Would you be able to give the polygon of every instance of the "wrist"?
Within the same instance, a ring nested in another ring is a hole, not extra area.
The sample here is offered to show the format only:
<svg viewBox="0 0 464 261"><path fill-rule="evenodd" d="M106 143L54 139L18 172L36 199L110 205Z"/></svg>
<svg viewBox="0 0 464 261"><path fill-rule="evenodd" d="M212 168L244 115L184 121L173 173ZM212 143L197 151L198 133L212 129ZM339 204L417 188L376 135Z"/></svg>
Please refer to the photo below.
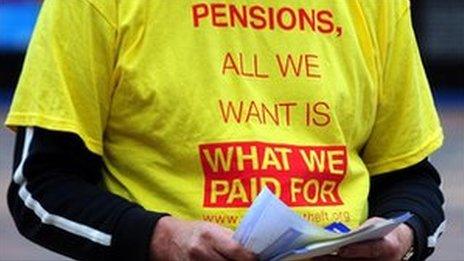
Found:
<svg viewBox="0 0 464 261"><path fill-rule="evenodd" d="M402 260L410 260L414 253L414 231L409 225L405 224L401 224L398 228L400 232L399 235L400 236L399 241L403 247L401 248L403 249L402 254Z"/></svg>
<svg viewBox="0 0 464 261"><path fill-rule="evenodd" d="M398 226L401 231L401 236L402 234L401 242L403 242L407 248L413 246L414 242L414 231L409 225L405 224L402 224Z"/></svg>
<svg viewBox="0 0 464 261"><path fill-rule="evenodd" d="M115 228L114 228L111 245L111 253L110 257L113 259L117 259L146 260L148 256L148 247L151 236L151 232L156 222L163 214L159 213L154 213L137 206L128 209L123 213L121 215Z"/></svg>
<svg viewBox="0 0 464 261"><path fill-rule="evenodd" d="M150 244L149 251L149 256L150 260L161 260L162 256L161 253L164 253L169 246L170 243L168 239L170 238L176 225L177 219L173 217L169 216L163 216L158 220L156 224L153 228Z"/></svg>
<svg viewBox="0 0 464 261"><path fill-rule="evenodd" d="M412 231L414 254L410 260L424 260L427 256L431 254L430 248L427 248L427 232L424 223L419 216L415 213L411 211L415 215L409 219L401 226L407 226ZM390 212L382 215L383 217L388 218L393 218L398 216L404 213L404 211L397 211L395 212Z"/></svg>

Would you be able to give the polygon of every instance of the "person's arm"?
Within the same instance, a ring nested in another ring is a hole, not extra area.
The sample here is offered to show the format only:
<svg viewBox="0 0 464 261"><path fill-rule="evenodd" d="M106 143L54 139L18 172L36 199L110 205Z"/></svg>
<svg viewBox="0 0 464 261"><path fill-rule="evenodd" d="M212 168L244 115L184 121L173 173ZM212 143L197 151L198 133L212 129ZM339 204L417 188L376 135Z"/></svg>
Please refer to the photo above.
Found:
<svg viewBox="0 0 464 261"><path fill-rule="evenodd" d="M414 214L412 218L389 234L381 240L358 243L342 248L339 252L340 256L347 259L366 258L385 260L401 260L413 245L414 254L410 260L423 260L432 254L437 240L444 228L444 214L442 206L444 201L443 195L439 187L441 182L438 172L426 159L408 168L371 177L371 187L369 197L369 218L365 224L374 223L383 218L392 218L407 212Z"/></svg>
<svg viewBox="0 0 464 261"><path fill-rule="evenodd" d="M369 198L370 216L389 218L397 216L399 213L410 212L415 216L405 223L414 231L414 260L423 260L432 254L438 238L444 230L445 218L443 208L444 198L440 186L441 182L439 174L432 164L426 159L419 163L407 168L400 170L376 176L371 179L371 188Z"/></svg>
<svg viewBox="0 0 464 261"><path fill-rule="evenodd" d="M101 157L88 151L84 144L77 135L69 133L48 131L40 128L19 128L15 150L13 179L8 192L8 205L19 232L29 239L49 249L76 259L94 260L99 259L109 259L146 260L148 255L148 247L153 229L158 219L166 214L149 212L139 206L113 194L105 191L98 186L102 178L101 168L103 167Z"/></svg>
<svg viewBox="0 0 464 261"><path fill-rule="evenodd" d="M20 233L40 245L75 259L84 260L176 260L195 259L234 260L251 260L255 257L232 239L232 231L211 223L196 221L190 222L171 217L166 214L147 211L140 206L107 191L100 187L103 165L101 157L89 151L77 134L47 130L39 128L26 128L19 127L15 151L13 179L8 192L8 204L14 220Z"/></svg>

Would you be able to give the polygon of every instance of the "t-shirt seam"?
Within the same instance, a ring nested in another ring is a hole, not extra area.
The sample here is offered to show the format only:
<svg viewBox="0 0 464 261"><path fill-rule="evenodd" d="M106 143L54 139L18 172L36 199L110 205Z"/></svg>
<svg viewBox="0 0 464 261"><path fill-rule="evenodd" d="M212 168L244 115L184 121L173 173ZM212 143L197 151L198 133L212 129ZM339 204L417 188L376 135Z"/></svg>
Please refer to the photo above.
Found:
<svg viewBox="0 0 464 261"><path fill-rule="evenodd" d="M94 3L89 0L80 0L84 2L85 2L91 6L100 16L106 23L114 29L117 30L117 25L114 23L110 21L110 20L101 9L97 7Z"/></svg>
<svg viewBox="0 0 464 261"><path fill-rule="evenodd" d="M52 126L58 127L62 127L68 131L72 131L73 130L77 132L79 136L82 136L83 141L87 141L97 150L96 152L102 153L103 144L88 135L85 134L84 130L73 122L66 119L61 118L57 117L43 115L39 113L31 113L12 112L8 116L5 122L5 126L11 126L25 124L34 124L41 125L45 127L53 128ZM49 120L51 124L43 123L43 120Z"/></svg>
<svg viewBox="0 0 464 261"><path fill-rule="evenodd" d="M410 10L410 5L408 0L408 3L404 9L401 12L393 14L396 16L394 21L393 24L394 31L389 33L391 34L387 40L387 46L389 46L394 40L397 36L398 28L400 23L407 15ZM386 74L385 69L386 71L388 60L386 59L383 61L381 61L381 77L380 82L381 82L379 90L379 99L381 100L385 100L385 88L387 88L385 84L385 78L384 78ZM388 52L391 50L387 50L386 57L389 57Z"/></svg>

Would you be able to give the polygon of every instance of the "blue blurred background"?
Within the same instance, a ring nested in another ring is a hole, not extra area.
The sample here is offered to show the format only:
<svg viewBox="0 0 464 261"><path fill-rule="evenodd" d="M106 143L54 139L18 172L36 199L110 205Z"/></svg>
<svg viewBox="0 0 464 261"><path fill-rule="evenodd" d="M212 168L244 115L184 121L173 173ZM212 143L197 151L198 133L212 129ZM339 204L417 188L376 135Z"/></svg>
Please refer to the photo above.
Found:
<svg viewBox="0 0 464 261"><path fill-rule="evenodd" d="M446 135L445 146L431 158L442 174L443 186L447 200L445 207L448 221L448 228L442 239L436 252L429 260L464 260L464 181L464 39L464 0L418 0L412 1L413 20L418 41L424 63L442 120ZM40 10L40 0L0 0L0 122L3 123L19 76L26 49L38 14ZM14 134L5 128L0 129L0 260L66 260L66 258L52 253L33 244L24 239L17 233L7 209L5 196L11 173L12 157Z"/></svg>

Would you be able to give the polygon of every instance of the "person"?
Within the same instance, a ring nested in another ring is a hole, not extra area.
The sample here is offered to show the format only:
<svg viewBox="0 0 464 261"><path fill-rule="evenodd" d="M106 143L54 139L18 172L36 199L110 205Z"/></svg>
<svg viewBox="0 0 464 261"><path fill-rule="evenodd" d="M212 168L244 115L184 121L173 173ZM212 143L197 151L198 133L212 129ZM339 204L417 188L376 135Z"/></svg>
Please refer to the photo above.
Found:
<svg viewBox="0 0 464 261"><path fill-rule="evenodd" d="M42 246L75 259L168 260L252 260L258 257L232 239L233 231L262 187L267 186L284 202L305 219L323 227L337 220L352 228L410 211L415 216L382 239L343 247L336 256L325 256L320 259L366 259L379 260L424 259L431 254L444 227L443 200L439 175L427 158L442 145L443 134L417 48L411 23L409 0L328 1L265 1L251 2L167 1L48 0L44 2L25 60L23 71L5 124L17 132L13 177L8 193L8 204L19 232Z"/></svg>

